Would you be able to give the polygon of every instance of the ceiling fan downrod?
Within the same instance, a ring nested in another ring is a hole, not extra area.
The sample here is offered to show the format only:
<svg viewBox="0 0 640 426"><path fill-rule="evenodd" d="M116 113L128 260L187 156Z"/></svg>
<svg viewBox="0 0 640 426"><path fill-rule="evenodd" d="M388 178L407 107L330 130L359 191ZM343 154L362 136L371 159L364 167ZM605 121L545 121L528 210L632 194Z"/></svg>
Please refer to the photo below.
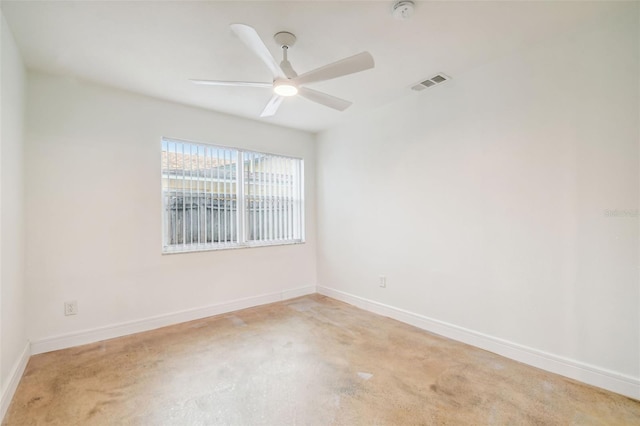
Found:
<svg viewBox="0 0 640 426"><path fill-rule="evenodd" d="M293 33L284 31L274 34L274 40L281 46L283 54L283 59L280 65L286 76L290 79L295 77L298 75L293 68L291 64L288 60L288 49L294 45L297 39Z"/></svg>

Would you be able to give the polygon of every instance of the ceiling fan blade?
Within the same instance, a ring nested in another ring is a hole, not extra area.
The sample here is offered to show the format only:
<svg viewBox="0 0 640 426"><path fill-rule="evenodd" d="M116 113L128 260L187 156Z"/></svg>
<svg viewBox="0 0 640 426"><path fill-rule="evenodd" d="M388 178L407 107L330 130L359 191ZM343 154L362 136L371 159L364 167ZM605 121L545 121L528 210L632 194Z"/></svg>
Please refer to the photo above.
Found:
<svg viewBox="0 0 640 426"><path fill-rule="evenodd" d="M272 97L267 104L261 114L260 117L267 117L275 115L278 109L284 98L285 97L283 97L279 95L273 95Z"/></svg>
<svg viewBox="0 0 640 426"><path fill-rule="evenodd" d="M298 85L327 80L354 73L373 68L375 64L373 58L369 52L363 52L358 54L321 67L303 74L292 80Z"/></svg>
<svg viewBox="0 0 640 426"><path fill-rule="evenodd" d="M325 93L302 87L301 89L300 87L298 93L302 96L312 101L337 110L343 111L353 104L352 102L326 94Z"/></svg>
<svg viewBox="0 0 640 426"><path fill-rule="evenodd" d="M247 87L259 87L270 88L274 85L271 83L254 82L236 81L228 81L206 80L191 79L189 80L195 84L203 85L224 86Z"/></svg>
<svg viewBox="0 0 640 426"><path fill-rule="evenodd" d="M275 79L276 78L286 79L286 76L278 63L273 57L258 34L253 27L243 24L231 24L231 29L241 40L249 48L265 63L272 73Z"/></svg>

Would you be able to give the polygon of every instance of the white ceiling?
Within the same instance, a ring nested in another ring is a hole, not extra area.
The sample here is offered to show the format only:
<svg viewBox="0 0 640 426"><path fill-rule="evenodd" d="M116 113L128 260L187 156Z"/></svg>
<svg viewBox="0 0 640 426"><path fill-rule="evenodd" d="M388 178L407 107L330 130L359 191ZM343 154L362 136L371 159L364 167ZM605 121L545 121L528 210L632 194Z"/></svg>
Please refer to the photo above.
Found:
<svg viewBox="0 0 640 426"><path fill-rule="evenodd" d="M245 117L256 119L271 96L269 89L197 86L190 83L189 78L230 80L271 81L269 70L228 30L231 23L244 23L254 27L278 61L282 53L271 36L281 30L293 32L299 38L288 57L299 74L365 50L372 54L376 62L375 69L330 81L308 86L354 102L351 108L341 113L300 98L286 99L276 116L262 121L315 132L330 127L350 116L405 96L428 96L429 92L411 92L410 86L440 71L458 79L471 69L513 51L589 24L615 11L621 4L610 2L417 2L414 17L407 21L396 20L389 14L393 1L296 1L292 2L198 1L40 1L2 1L1 6L28 68L72 76L155 97Z"/></svg>

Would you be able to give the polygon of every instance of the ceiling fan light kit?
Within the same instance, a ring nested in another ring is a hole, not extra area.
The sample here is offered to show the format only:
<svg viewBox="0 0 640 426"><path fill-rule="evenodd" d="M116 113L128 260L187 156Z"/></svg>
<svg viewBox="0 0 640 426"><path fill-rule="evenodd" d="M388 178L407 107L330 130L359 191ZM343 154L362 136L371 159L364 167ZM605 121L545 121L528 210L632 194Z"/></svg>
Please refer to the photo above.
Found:
<svg viewBox="0 0 640 426"><path fill-rule="evenodd" d="M275 82L273 88L274 92L279 95L286 97L295 96L298 92L298 88L287 80L281 80Z"/></svg>
<svg viewBox="0 0 640 426"><path fill-rule="evenodd" d="M266 64L273 76L273 83L259 82L205 80L190 80L196 84L222 86L245 87L271 87L274 93L262 112L261 117L273 116L277 111L284 98L299 95L309 100L342 112L350 106L351 102L302 86L303 85L323 81L363 71L374 67L374 60L370 53L363 52L305 73L301 75L297 74L288 60L288 49L296 43L296 36L289 32L283 31L275 34L274 39L281 47L283 54L283 60L279 63L275 60L253 27L242 24L231 24L231 30L248 48Z"/></svg>

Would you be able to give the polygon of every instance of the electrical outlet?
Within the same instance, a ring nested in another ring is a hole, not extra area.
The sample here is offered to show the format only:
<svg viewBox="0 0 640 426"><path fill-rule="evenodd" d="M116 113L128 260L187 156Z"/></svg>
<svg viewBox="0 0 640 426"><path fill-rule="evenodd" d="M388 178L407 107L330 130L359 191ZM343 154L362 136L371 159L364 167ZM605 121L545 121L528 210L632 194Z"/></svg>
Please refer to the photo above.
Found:
<svg viewBox="0 0 640 426"><path fill-rule="evenodd" d="M382 275L380 275L379 278L379 286L383 288L386 288L386 276Z"/></svg>
<svg viewBox="0 0 640 426"><path fill-rule="evenodd" d="M70 301L64 303L64 312L65 316L74 315L78 314L78 308L77 301Z"/></svg>

